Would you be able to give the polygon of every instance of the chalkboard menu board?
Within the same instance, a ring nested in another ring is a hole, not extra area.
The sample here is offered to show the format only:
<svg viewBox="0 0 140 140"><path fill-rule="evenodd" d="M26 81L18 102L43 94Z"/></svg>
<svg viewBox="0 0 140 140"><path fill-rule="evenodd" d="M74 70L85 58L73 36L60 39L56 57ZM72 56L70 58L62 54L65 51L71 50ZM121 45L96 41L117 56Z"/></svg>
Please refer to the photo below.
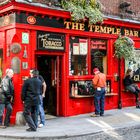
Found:
<svg viewBox="0 0 140 140"><path fill-rule="evenodd" d="M54 33L39 31L37 33L37 45L38 49L45 50L61 51L64 51L65 49L65 36L64 34Z"/></svg>

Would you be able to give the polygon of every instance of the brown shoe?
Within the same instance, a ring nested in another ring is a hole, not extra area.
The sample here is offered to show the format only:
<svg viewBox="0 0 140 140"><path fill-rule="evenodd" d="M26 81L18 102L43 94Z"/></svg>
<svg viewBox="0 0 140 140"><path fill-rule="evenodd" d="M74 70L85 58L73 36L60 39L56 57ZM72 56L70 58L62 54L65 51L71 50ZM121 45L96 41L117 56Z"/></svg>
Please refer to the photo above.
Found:
<svg viewBox="0 0 140 140"><path fill-rule="evenodd" d="M0 124L0 128L4 128L3 129L7 128L7 126L1 125Z"/></svg>
<svg viewBox="0 0 140 140"><path fill-rule="evenodd" d="M99 117L101 115L97 114L91 114L90 117Z"/></svg>

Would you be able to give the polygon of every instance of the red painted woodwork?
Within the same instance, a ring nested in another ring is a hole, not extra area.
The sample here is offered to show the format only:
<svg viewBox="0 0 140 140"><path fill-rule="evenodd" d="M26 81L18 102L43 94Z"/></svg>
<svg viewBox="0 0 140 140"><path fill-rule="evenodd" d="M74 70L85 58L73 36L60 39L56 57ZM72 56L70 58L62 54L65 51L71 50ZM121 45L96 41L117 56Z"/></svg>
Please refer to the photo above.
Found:
<svg viewBox="0 0 140 140"><path fill-rule="evenodd" d="M23 110L23 106L22 102L20 98L23 81L23 76L29 76L29 69L37 66L37 56L53 56L57 57L57 71L61 76L61 85L62 86L58 85L57 90L58 91L57 96L57 115L62 116L69 116L87 113L93 112L94 110L93 97L83 98L70 98L69 93L69 80L85 80L94 78L92 75L83 76L77 77L79 76L69 76L69 40L70 36L75 36L84 37L89 38L88 43L90 46L90 39L93 38L103 39L107 39L107 57L108 63L107 61L108 72L107 79L110 79L112 84L112 92L118 94L118 82L115 81L114 76L115 73L118 73L118 60L114 56L114 43L118 35L104 34L99 33L87 32L76 30L68 30L59 28L55 28L42 26L22 24L17 23L15 24L7 25L7 26L0 28L0 48L3 48L3 72L6 68L11 66L11 59L15 56L19 57L21 61L21 67L20 65L21 70L19 74L15 74L13 80L14 80L15 94L15 101L13 107L13 111L11 119L13 124L15 121L16 113ZM70 13L68 12L37 7L29 5L13 2L0 8L0 14L3 15L16 11L20 14L20 12L33 13L37 16L42 14L42 18L47 15L47 16L66 19L70 19ZM65 52L43 51L36 49L37 44L36 42L37 30L59 33L64 33L66 36ZM118 27L126 27L133 28L139 30L140 26L137 24L132 23L128 23L111 19L109 19L104 21L104 25L114 25ZM122 101L122 106L124 107L131 106L135 105L135 97L129 93L121 92ZM106 98L105 108L106 110L110 109L114 109L118 107L118 95L108 96ZM7 52L9 45L17 41L21 46L21 52L18 54L14 54L10 52L10 56L7 56ZM21 38L23 32L29 33L29 44L23 44ZM140 38L132 37L135 43L135 47L139 49L140 43ZM124 62L122 59L121 80L122 80L124 76ZM22 69L22 62L28 62L28 69ZM23 58L24 48L26 46L28 58ZM89 65L88 73L91 73L91 69ZM91 60L89 56L88 62L90 63ZM61 71L58 71L60 66ZM54 74L52 71L52 78ZM124 88L122 84L122 90ZM90 53L90 48L88 50ZM57 78L58 80L58 75Z"/></svg>

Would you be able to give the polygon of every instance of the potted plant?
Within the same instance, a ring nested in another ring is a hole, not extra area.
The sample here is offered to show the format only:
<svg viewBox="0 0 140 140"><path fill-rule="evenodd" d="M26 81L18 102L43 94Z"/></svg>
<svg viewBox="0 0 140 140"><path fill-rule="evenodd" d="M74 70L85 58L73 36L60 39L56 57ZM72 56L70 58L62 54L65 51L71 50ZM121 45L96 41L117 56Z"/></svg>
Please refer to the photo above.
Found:
<svg viewBox="0 0 140 140"><path fill-rule="evenodd" d="M124 60L134 61L135 56L134 45L134 41L130 38L126 36L119 36L117 40L116 40L114 44L115 48L115 55L116 57L121 59L122 58L126 59Z"/></svg>
<svg viewBox="0 0 140 140"><path fill-rule="evenodd" d="M102 23L103 21L103 15L100 10L101 10L101 4L95 0L89 0L87 3L87 0L62 0L62 8L64 8L66 10L70 11L71 15L71 19L75 21L79 21L83 20L88 19L90 24L96 24L98 22Z"/></svg>
<svg viewBox="0 0 140 140"><path fill-rule="evenodd" d="M118 63L118 87L119 87L118 90L118 109L121 109L122 107L121 91L121 65L122 67L121 63L121 59L123 58L128 61L134 61L135 59L134 43L132 39L126 36L119 36L115 42L114 44L115 48L115 55L118 59L119 60Z"/></svg>

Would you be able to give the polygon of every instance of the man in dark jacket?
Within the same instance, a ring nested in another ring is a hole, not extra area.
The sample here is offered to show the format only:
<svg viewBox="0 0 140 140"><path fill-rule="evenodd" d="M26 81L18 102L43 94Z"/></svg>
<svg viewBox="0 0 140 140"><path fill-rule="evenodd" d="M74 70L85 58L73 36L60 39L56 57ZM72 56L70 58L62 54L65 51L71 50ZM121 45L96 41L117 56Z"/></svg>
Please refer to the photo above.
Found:
<svg viewBox="0 0 140 140"><path fill-rule="evenodd" d="M37 130L38 122L38 117L39 109L40 99L39 97L41 93L42 83L38 78L38 74L39 74L38 70L34 70L30 71L30 74L31 78L27 79L24 83L23 85L21 98L24 103L24 110L23 114L27 123L28 123L29 127L29 128L25 130L30 131L35 131Z"/></svg>
<svg viewBox="0 0 140 140"><path fill-rule="evenodd" d="M6 110L6 114L4 122L4 128L8 127L10 122L10 117L12 112L12 108L13 109L11 104L13 97L14 93L14 89L12 81L12 78L14 73L12 69L6 69L6 75L2 80L1 84L2 92L5 96L5 101L3 105L5 105L2 107L1 110L2 114L1 112L2 115L4 110L4 106L5 106ZM0 123L2 123L2 116L0 116L0 121L1 121Z"/></svg>

